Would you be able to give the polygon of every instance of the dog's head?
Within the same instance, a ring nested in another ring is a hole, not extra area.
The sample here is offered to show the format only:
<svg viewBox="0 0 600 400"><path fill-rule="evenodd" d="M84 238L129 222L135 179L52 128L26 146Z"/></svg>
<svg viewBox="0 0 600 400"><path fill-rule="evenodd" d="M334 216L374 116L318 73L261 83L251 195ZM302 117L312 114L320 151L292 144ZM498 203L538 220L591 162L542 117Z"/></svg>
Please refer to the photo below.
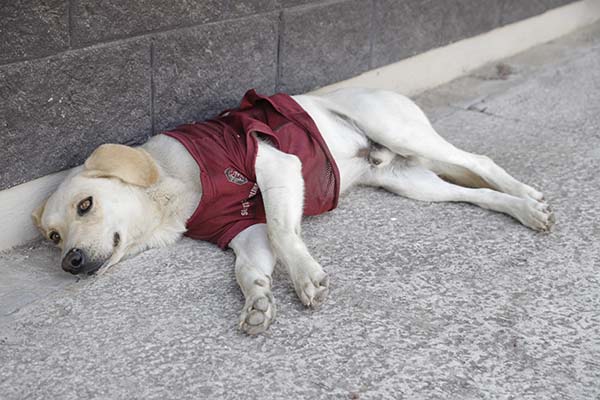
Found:
<svg viewBox="0 0 600 400"><path fill-rule="evenodd" d="M73 274L84 273L93 273L103 266L111 265L132 252L131 240L143 234L144 209L148 212L145 190L157 182L159 175L158 167L150 155L142 149L106 143L95 150L82 166L75 168L72 172L51 196L32 215L35 224L46 238L58 245L62 251L62 269Z"/></svg>

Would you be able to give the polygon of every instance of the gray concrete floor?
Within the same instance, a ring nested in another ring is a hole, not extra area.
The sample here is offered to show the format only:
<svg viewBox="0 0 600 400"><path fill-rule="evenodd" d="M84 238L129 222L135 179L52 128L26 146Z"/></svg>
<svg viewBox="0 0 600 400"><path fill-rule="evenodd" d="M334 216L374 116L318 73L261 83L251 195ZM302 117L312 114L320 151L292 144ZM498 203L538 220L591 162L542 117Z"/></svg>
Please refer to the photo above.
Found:
<svg viewBox="0 0 600 400"><path fill-rule="evenodd" d="M237 330L237 318L244 301L233 278L233 255L208 244L186 240L170 249L152 250L127 261L105 276L79 279L61 272L57 251L40 242L0 255L0 399L148 399L221 398L242 399L356 398L365 399L600 399L600 206L600 28L599 24L505 61L499 72L495 64L418 97L441 134L463 149L489 155L516 177L543 190L556 211L557 225L550 235L534 233L505 216L464 204L430 204L403 199L380 190L360 188L343 198L335 212L305 220L304 235L308 244L331 278L331 296L318 312L302 308L284 274L276 272L274 292L278 307L278 318L267 334L250 338Z"/></svg>

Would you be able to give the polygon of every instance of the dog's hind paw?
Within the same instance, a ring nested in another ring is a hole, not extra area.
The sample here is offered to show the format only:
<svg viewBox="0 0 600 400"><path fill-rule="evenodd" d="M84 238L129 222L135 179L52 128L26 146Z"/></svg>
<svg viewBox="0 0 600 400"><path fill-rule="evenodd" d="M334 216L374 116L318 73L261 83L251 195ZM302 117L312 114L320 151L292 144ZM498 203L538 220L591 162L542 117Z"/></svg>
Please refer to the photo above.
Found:
<svg viewBox="0 0 600 400"><path fill-rule="evenodd" d="M302 303L306 306L315 308L321 305L325 300L329 291L329 279L327 274L321 270L313 274L307 274L293 283L297 293Z"/></svg>
<svg viewBox="0 0 600 400"><path fill-rule="evenodd" d="M522 193L520 197L527 199L528 198L535 200L535 201L543 203L544 201L544 196L542 192L540 192L532 187L528 185L523 184Z"/></svg>
<svg viewBox="0 0 600 400"><path fill-rule="evenodd" d="M275 317L276 310L272 294L268 293L266 294L247 298L246 303L240 317L240 328L248 334L251 335L256 335L265 331L268 329Z"/></svg>
<svg viewBox="0 0 600 400"><path fill-rule="evenodd" d="M532 229L542 232L550 232L555 222L555 217L553 211L547 203L530 199L525 199L525 206L519 216L519 220L525 225Z"/></svg>

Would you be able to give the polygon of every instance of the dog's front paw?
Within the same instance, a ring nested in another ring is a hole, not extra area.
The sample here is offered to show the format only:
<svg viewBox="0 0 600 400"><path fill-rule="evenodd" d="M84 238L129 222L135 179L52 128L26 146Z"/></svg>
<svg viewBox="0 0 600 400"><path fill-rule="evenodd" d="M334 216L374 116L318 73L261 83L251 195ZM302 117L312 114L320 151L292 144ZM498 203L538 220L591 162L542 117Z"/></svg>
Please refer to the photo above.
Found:
<svg viewBox="0 0 600 400"><path fill-rule="evenodd" d="M303 304L308 307L312 307L314 308L320 306L326 299L329 289L329 279L327 274L324 271L320 270L316 272L309 272L302 274L294 280L294 286L298 296Z"/></svg>
<svg viewBox="0 0 600 400"><path fill-rule="evenodd" d="M246 303L240 317L240 328L248 334L251 335L255 335L266 331L271 324L275 317L275 306L272 294L268 293L255 296L251 296L246 299Z"/></svg>

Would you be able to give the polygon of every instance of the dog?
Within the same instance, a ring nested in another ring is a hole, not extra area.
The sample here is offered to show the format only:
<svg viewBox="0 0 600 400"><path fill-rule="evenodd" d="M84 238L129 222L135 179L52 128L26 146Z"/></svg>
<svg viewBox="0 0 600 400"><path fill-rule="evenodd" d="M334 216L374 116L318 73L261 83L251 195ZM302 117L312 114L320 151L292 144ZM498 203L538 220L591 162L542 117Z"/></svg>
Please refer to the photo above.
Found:
<svg viewBox="0 0 600 400"><path fill-rule="evenodd" d="M512 177L489 158L458 149L438 135L421 109L408 98L394 92L368 89L343 89L322 95L277 95L269 98L249 91L239 108L225 112L211 122L192 124L155 136L139 148L107 143L96 149L82 166L74 168L53 194L31 216L43 235L62 249L62 269L72 273L103 273L121 260L150 248L169 246L186 234L233 249L236 256L235 273L246 302L240 316L240 329L252 335L265 331L275 319L275 304L271 289L271 275L277 260L286 268L300 301L308 307L318 307L328 295L329 277L312 256L301 238L301 219L304 214L315 214L335 208L337 197L357 185L380 187L409 198L429 202L466 202L509 215L533 230L547 232L554 223L553 213L540 192ZM215 135L216 144L205 138L185 140L184 136L197 128L223 128ZM213 161L241 152L247 159L237 162L244 165L224 168L222 161ZM190 220L205 221L209 232L202 232L202 225L190 227ZM220 150L204 149L204 142L209 146L226 146ZM194 155L198 150L207 153L200 159ZM269 126L268 119L275 119L277 127ZM296 140L304 141L297 150ZM201 206L205 198L212 203Z"/></svg>

